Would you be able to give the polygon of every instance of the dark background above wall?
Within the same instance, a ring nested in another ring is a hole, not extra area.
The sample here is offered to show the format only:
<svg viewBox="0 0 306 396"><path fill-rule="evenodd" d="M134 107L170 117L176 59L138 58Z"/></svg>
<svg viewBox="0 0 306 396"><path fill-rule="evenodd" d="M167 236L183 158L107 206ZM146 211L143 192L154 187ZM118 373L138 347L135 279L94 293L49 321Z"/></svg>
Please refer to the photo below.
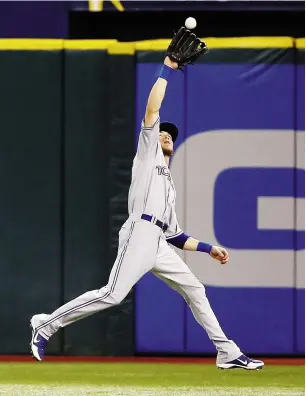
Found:
<svg viewBox="0 0 306 396"><path fill-rule="evenodd" d="M174 29L180 26L187 16L195 16L198 20L197 33L203 37L213 36L220 37L261 35L262 36L295 36L304 37L304 21L305 5L304 1L258 1L254 0L244 1L220 1L216 0L210 1L125 1L117 2L125 9L121 13L111 1L94 0L100 4L101 12L89 12L91 2L78 0L49 2L37 0L38 1L0 1L0 38L110 38L130 41L163 37L171 37Z"/></svg>
<svg viewBox="0 0 306 396"><path fill-rule="evenodd" d="M175 11L170 11L104 12L71 11L69 15L69 37L75 39L97 38L104 39L108 39L115 38L121 41L132 41L172 37L173 31L178 29L184 23L185 19L191 15L197 19L198 25L196 29L197 35L201 37L224 37L247 36L283 36L304 37L305 27L305 19L304 10L296 11L191 11Z"/></svg>

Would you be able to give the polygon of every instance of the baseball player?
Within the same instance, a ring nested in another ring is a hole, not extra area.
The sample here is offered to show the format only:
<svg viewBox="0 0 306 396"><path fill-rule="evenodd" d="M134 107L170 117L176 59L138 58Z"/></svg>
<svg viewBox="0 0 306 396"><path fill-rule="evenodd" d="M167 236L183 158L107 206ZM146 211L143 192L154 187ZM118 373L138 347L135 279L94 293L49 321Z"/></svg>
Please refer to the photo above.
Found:
<svg viewBox="0 0 306 396"><path fill-rule="evenodd" d="M107 285L97 290L89 291L62 306L49 315L43 314L34 315L31 319L32 333L31 347L33 356L39 361L44 360L44 351L50 337L61 328L95 313L121 303L131 289L144 274L151 271L159 278L181 294L189 306L196 320L206 331L217 350L217 367L223 369L240 368L251 370L263 368L264 362L251 359L244 355L233 341L228 339L222 330L211 308L203 286L169 244L181 249L204 252L224 265L228 262L229 256L226 249L196 240L183 232L179 226L175 211L176 192L169 168L169 162L173 152L173 144L178 135L178 129L174 124L166 122L160 123L159 113L171 74L182 65L181 59L175 56L176 47L172 41L157 80L152 88L149 96L138 142L137 152L133 162L131 183L128 199L128 207L129 217L120 230L118 252ZM179 31L173 40L178 39Z"/></svg>

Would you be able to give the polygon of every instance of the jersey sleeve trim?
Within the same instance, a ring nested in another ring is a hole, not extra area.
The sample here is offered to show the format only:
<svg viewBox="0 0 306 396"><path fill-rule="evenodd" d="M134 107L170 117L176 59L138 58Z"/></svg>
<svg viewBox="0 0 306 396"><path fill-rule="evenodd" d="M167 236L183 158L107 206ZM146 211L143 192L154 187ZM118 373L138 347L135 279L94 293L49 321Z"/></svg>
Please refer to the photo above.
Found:
<svg viewBox="0 0 306 396"><path fill-rule="evenodd" d="M154 124L152 125L154 126L149 127L145 127L144 124L144 119L142 122L142 130L152 130L160 120L160 117L158 117Z"/></svg>
<svg viewBox="0 0 306 396"><path fill-rule="evenodd" d="M168 240L176 237L182 234L184 232L182 231L179 232L168 237L166 237L166 240Z"/></svg>

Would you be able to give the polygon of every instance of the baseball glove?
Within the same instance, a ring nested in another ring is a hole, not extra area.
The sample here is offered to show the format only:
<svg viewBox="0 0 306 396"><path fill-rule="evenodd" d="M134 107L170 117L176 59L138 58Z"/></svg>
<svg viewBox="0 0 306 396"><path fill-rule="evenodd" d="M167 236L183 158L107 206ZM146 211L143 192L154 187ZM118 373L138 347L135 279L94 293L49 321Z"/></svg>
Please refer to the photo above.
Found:
<svg viewBox="0 0 306 396"><path fill-rule="evenodd" d="M199 39L196 35L186 28L182 26L177 33L176 32L167 50L166 55L173 61L178 63L178 68L181 69L188 64L193 64L200 56L208 51L206 44Z"/></svg>

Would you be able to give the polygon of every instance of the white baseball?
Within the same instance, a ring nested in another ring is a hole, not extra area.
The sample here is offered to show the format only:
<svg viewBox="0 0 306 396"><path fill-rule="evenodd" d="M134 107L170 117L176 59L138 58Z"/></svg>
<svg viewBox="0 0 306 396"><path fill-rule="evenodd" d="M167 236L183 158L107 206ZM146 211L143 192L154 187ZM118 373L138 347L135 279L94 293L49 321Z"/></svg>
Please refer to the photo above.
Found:
<svg viewBox="0 0 306 396"><path fill-rule="evenodd" d="M185 27L188 29L193 29L195 28L197 24L196 19L192 17L188 17L185 21Z"/></svg>

